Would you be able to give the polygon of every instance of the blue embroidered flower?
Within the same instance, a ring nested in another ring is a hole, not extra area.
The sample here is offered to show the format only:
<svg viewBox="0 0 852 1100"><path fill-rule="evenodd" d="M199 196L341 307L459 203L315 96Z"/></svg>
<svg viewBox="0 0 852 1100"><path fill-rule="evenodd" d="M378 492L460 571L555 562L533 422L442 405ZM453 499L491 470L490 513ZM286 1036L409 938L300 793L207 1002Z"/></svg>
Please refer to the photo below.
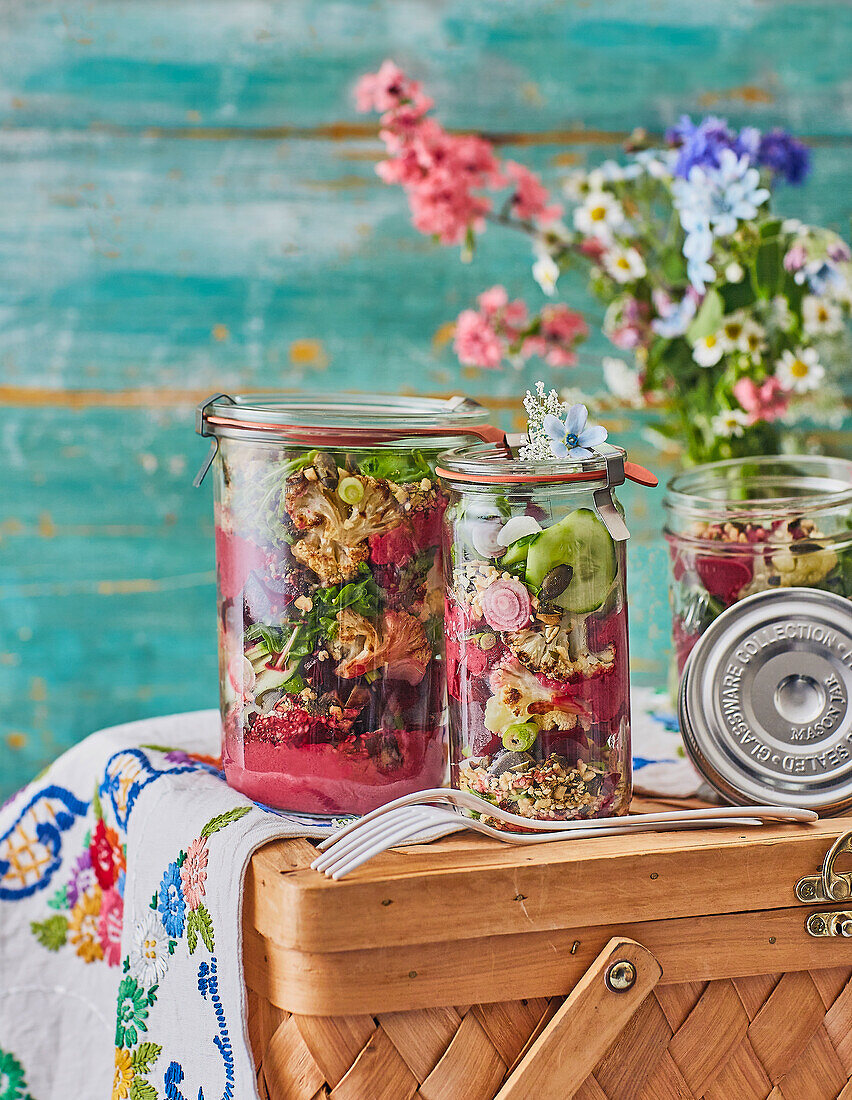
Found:
<svg viewBox="0 0 852 1100"><path fill-rule="evenodd" d="M601 426L587 426L588 411L585 405L575 404L568 409L564 423L552 414L547 414L543 421L544 431L549 440L553 455L558 458L584 459L592 457L592 451L588 449L604 442L607 437L607 430Z"/></svg>
<svg viewBox="0 0 852 1100"><path fill-rule="evenodd" d="M810 171L811 163L810 153L806 146L794 138L786 131L777 128L761 136L757 154L757 160L759 164L770 169L776 175L793 185L799 185L804 182Z"/></svg>
<svg viewBox="0 0 852 1100"><path fill-rule="evenodd" d="M160 913L163 926L168 934L177 939L183 935L185 923L185 901L183 895L179 869L177 862L172 862L167 869L160 884L158 908Z"/></svg>

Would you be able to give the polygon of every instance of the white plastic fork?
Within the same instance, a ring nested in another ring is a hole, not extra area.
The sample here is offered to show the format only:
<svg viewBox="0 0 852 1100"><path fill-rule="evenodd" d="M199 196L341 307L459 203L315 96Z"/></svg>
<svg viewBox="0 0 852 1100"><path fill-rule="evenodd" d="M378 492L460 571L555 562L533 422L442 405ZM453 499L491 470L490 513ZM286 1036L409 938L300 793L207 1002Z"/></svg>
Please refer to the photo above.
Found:
<svg viewBox="0 0 852 1100"><path fill-rule="evenodd" d="M453 809L430 806L419 806L414 809L402 807L351 832L347 838L317 858L311 866L332 879L339 880L377 855L416 837L446 834L450 830L468 829L507 843L523 845L602 836L600 828L574 828L567 830L522 834L498 830L479 821L462 815ZM674 821L650 821L640 825L631 825L626 817L614 819L618 824L604 831L605 835L621 835L646 832L730 826L760 826L765 822L761 817L725 815Z"/></svg>
<svg viewBox="0 0 852 1100"><path fill-rule="evenodd" d="M818 820L818 814L811 810L773 806L725 806L686 810L675 810L621 817L558 821L527 818L504 810L468 792L450 788L434 788L402 796L366 814L324 840L318 846L321 852L340 843L354 831L403 807L423 807L434 803L445 804L486 815L507 824L520 826L527 830L561 832L576 830L608 830L624 827L626 821L633 826L659 822L669 822L728 817L734 818L746 815L766 821L783 821L810 822Z"/></svg>

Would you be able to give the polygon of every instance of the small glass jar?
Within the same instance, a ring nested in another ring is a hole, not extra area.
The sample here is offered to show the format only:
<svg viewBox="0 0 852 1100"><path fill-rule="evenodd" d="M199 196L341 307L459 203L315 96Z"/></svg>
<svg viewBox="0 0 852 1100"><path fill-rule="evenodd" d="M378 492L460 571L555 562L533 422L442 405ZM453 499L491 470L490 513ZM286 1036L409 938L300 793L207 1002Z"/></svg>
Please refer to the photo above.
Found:
<svg viewBox="0 0 852 1100"><path fill-rule="evenodd" d="M443 662L443 593L440 547L445 495L433 473L437 452L467 435L489 435L484 408L463 398L446 401L376 395L219 397L199 407L198 430L214 437L215 513L223 764L228 782L252 798L283 810L322 815L364 813L400 795L443 784L446 776L445 693Z"/></svg>
<svg viewBox="0 0 852 1100"><path fill-rule="evenodd" d="M672 575L671 593L676 673L680 675L691 650L709 624L726 608L750 595L767 590L794 587L820 588L852 599L852 461L821 456L805 455L744 458L696 466L670 480L665 500L666 517L665 534L669 545Z"/></svg>
<svg viewBox="0 0 852 1100"><path fill-rule="evenodd" d="M446 642L452 783L509 811L533 819L565 820L627 814L631 795L630 714L625 540L628 536L620 505L612 498L606 459L596 457L584 463L525 461L507 458L494 446L477 445L448 452L439 458L439 473L450 502L445 514Z"/></svg>

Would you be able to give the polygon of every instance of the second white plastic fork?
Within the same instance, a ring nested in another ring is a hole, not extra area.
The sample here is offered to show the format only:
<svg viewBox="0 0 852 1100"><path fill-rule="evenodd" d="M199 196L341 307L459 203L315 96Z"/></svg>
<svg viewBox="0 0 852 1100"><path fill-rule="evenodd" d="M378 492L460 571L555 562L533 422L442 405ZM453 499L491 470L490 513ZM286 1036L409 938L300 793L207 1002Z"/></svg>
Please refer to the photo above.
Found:
<svg viewBox="0 0 852 1100"><path fill-rule="evenodd" d="M525 845L602 836L600 829L572 829L568 831L524 834L497 830L477 820L463 816L454 810L430 806L419 806L415 808L402 807L376 821L369 822L315 860L311 866L332 879L339 880L378 854L425 834L440 835L454 829L468 829L510 844ZM622 835L636 833L727 826L758 826L764 823L760 818L723 816L682 821L659 821L630 826L628 818L615 819L622 824L607 830L606 835Z"/></svg>

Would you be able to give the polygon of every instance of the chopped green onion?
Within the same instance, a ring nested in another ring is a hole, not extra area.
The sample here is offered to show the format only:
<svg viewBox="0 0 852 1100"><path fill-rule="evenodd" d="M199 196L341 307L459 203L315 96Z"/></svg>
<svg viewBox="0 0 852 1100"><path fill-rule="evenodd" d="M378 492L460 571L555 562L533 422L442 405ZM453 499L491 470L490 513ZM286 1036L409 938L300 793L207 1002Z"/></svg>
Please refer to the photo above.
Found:
<svg viewBox="0 0 852 1100"><path fill-rule="evenodd" d="M358 479L354 477L344 477L338 482L337 493L341 500L350 505L356 505L363 499L364 493L364 488L362 482Z"/></svg>

